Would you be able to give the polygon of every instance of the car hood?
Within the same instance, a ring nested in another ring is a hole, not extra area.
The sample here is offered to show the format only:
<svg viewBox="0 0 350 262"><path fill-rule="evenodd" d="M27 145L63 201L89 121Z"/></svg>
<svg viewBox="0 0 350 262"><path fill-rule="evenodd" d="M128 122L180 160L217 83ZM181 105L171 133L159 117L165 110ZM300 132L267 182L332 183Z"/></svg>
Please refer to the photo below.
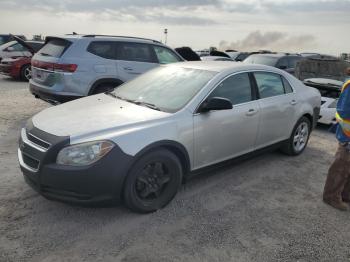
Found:
<svg viewBox="0 0 350 262"><path fill-rule="evenodd" d="M98 135L104 132L114 132L131 128L135 128L153 120L167 117L172 114L155 110L145 107L133 104L104 94L100 94L80 99L60 105L51 107L39 113L32 118L33 125L37 128L45 132L58 136L64 136L77 137L90 136L94 134Z"/></svg>
<svg viewBox="0 0 350 262"><path fill-rule="evenodd" d="M21 38L14 35L9 34L14 38L12 39L14 39L23 46L33 55L35 54L35 50L22 39Z"/></svg>
<svg viewBox="0 0 350 262"><path fill-rule="evenodd" d="M315 85L317 86L332 87L336 87L341 88L343 84L343 82L336 80L332 79L320 78L308 78L310 79L305 79L304 82L307 85L311 85L311 86Z"/></svg>

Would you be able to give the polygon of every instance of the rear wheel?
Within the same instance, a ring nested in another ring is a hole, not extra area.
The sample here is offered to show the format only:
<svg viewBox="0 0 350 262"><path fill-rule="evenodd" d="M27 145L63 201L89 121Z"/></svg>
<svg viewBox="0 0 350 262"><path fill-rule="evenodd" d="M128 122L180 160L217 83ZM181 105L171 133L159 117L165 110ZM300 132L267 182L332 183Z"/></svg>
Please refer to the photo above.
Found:
<svg viewBox="0 0 350 262"><path fill-rule="evenodd" d="M29 64L22 66L21 70L20 75L21 80L25 81L29 81L31 78L31 65Z"/></svg>
<svg viewBox="0 0 350 262"><path fill-rule="evenodd" d="M298 155L302 153L306 147L309 139L311 128L311 124L309 119L305 117L302 117L297 123L294 128L291 136L283 147L281 148L283 152L289 155Z"/></svg>
<svg viewBox="0 0 350 262"><path fill-rule="evenodd" d="M176 194L181 184L182 178L182 168L179 159L171 152L165 149L160 149L155 151L148 153L139 159L131 169L126 180L124 188L124 200L127 207L134 211L142 213L146 213L155 211L167 205L173 198Z"/></svg>
<svg viewBox="0 0 350 262"><path fill-rule="evenodd" d="M114 84L105 83L107 84L101 84L94 89L92 94L97 94L101 93L110 92L114 90L117 85L112 85Z"/></svg>

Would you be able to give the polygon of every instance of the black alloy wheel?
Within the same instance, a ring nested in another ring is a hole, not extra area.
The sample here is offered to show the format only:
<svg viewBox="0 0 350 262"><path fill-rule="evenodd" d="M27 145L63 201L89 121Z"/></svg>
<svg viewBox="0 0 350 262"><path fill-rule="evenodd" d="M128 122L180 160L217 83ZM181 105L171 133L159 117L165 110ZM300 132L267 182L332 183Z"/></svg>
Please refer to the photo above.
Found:
<svg viewBox="0 0 350 262"><path fill-rule="evenodd" d="M173 198L176 194L181 184L182 178L182 168L179 159L171 152L165 149L160 149L149 153L140 158L131 169L126 180L124 191L124 197L125 203L131 210L142 213L146 213L155 211L167 205Z"/></svg>

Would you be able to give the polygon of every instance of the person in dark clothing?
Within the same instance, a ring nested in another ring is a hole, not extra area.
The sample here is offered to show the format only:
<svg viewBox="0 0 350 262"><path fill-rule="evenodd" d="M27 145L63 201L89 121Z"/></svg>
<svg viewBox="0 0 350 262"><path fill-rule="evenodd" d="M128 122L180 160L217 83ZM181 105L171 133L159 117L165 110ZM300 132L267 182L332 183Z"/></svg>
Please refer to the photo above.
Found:
<svg viewBox="0 0 350 262"><path fill-rule="evenodd" d="M337 105L337 110L336 117L338 124L336 135L339 144L335 159L329 170L324 189L323 196L323 201L337 209L345 211L349 210L350 196L350 68L347 68L346 72L347 76L340 95Z"/></svg>

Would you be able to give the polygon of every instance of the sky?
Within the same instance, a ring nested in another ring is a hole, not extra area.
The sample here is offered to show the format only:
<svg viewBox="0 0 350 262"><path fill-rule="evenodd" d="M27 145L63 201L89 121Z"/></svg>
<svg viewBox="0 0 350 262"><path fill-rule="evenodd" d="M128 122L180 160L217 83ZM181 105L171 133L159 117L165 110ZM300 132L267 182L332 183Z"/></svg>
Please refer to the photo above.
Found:
<svg viewBox="0 0 350 262"><path fill-rule="evenodd" d="M229 49L235 49L241 51L268 50L290 52L317 52L336 55L344 52L350 54L350 0L166 0L62 0L58 1L48 0L0 0L0 33L25 34L28 38L35 34L50 35L60 35L74 32L86 34L107 34L144 37L164 41L164 28L168 29L167 44L172 47L189 46L196 50L207 48L214 46L222 50Z"/></svg>

